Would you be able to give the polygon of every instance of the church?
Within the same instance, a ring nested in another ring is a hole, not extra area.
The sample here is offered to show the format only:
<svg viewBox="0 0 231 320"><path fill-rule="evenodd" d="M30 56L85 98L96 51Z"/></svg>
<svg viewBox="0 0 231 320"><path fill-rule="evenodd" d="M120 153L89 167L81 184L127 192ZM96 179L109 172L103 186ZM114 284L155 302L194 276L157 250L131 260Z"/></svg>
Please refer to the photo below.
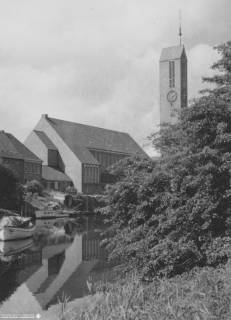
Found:
<svg viewBox="0 0 231 320"><path fill-rule="evenodd" d="M110 181L110 176L107 172L106 168L124 158L138 154L147 157L144 151L128 133L115 131L68 121L53 118L45 114L41 118L33 130L26 139L25 144L35 155L43 161L43 181L47 181L52 182L52 175L54 178L52 189L63 191L60 187L61 179L66 186L71 180L76 189L80 192L87 194L95 194L100 193L104 185ZM56 177L60 178L59 182Z"/></svg>
<svg viewBox="0 0 231 320"><path fill-rule="evenodd" d="M187 59L186 52L184 46L180 44L181 45L164 48L161 53L159 65L160 83L160 124L169 123L174 124L177 120L177 113L176 111L187 107L188 96L187 91L188 91L187 78Z"/></svg>
<svg viewBox="0 0 231 320"><path fill-rule="evenodd" d="M42 178L45 185L50 185L52 189L64 191L71 182L77 190L86 194L93 194L100 193L104 185L110 181L110 176L106 173L109 166L122 159L137 154L147 156L143 149L135 142L129 134L125 133L72 122L59 119L52 118L45 114L41 118L33 130L26 139L25 144L35 155L43 161L43 165L42 170L43 174ZM166 48L162 50L159 63L160 85L160 124L169 123L174 124L177 120L177 111L187 107L188 100L187 89L187 58L184 46L180 43L179 45Z"/></svg>

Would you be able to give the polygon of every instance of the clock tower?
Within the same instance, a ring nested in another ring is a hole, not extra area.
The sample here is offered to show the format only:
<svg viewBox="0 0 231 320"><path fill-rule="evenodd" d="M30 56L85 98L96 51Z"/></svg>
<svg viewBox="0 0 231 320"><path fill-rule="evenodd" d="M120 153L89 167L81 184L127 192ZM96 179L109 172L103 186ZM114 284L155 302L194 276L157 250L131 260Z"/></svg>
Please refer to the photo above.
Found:
<svg viewBox="0 0 231 320"><path fill-rule="evenodd" d="M164 48L162 51L160 59L160 124L167 123L175 123L177 120L176 110L187 107L187 59L185 49L183 45L173 46L174 47Z"/></svg>

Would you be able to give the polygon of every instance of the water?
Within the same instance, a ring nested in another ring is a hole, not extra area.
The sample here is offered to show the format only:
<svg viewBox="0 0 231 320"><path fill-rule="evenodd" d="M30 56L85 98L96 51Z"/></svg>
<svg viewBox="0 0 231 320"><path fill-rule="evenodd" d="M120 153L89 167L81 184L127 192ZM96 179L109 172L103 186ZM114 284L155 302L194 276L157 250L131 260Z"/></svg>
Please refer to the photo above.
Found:
<svg viewBox="0 0 231 320"><path fill-rule="evenodd" d="M67 219L45 220L36 220L36 231L33 239L7 242L0 242L0 314L7 314L12 313L17 314L35 314L47 309L65 296L71 301L89 294L96 281L103 280L107 277L106 266L106 252L100 246L102 227L98 226L95 222L86 218L81 221Z"/></svg>

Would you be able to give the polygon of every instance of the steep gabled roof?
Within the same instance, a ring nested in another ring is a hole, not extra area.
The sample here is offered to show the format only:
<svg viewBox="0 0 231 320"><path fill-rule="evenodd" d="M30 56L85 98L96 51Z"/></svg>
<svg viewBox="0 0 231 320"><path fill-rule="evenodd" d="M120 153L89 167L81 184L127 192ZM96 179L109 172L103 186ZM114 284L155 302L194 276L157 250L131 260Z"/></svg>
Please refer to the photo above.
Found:
<svg viewBox="0 0 231 320"><path fill-rule="evenodd" d="M164 48L162 50L160 58L160 62L172 60L179 59L181 58L183 53L185 54L185 50L183 45L177 45L179 46L175 46Z"/></svg>
<svg viewBox="0 0 231 320"><path fill-rule="evenodd" d="M125 154L130 155L140 153L138 154L146 155L142 148L131 138L129 134L125 133L82 124L46 117L47 120L60 136L69 147L83 163L89 163L98 164L97 160L93 157L89 150L97 150L113 152Z"/></svg>
<svg viewBox="0 0 231 320"><path fill-rule="evenodd" d="M38 162L43 162L34 154L23 144L12 135L12 134L1 131L0 134L0 156L5 157L20 159L25 159L23 160Z"/></svg>
<svg viewBox="0 0 231 320"><path fill-rule="evenodd" d="M12 143L7 134L3 131L1 131L0 134L0 156L5 157L13 158L18 159L23 159L22 155L18 152Z"/></svg>
<svg viewBox="0 0 231 320"><path fill-rule="evenodd" d="M36 130L34 130L34 132L47 148L47 149L52 150L57 150L56 146L53 143L50 139L44 132Z"/></svg>

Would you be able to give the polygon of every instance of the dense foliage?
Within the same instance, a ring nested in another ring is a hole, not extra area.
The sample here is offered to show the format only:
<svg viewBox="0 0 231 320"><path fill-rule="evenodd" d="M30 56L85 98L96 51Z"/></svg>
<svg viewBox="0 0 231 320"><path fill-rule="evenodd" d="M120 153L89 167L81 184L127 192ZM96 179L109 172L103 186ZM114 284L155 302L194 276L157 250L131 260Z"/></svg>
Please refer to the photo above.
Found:
<svg viewBox="0 0 231 320"><path fill-rule="evenodd" d="M166 124L161 127L159 133L150 135L155 148L159 150L161 155L160 159L154 164L151 160L134 158L120 162L118 166L118 181L106 189L104 198L105 204L102 211L111 226L106 240L110 253L110 257L122 262L129 268L138 268L147 277L155 275L166 275L171 276L188 270L195 266L210 265L214 266L228 260L231 241L229 235L231 220L229 209L231 201L230 179L231 157L231 111L229 103L231 96L231 42L217 48L221 54L221 59L212 67L219 70L219 74L205 80L217 84L213 90L206 90L200 98L194 100L189 108L184 109L179 115L179 121L173 125Z"/></svg>
<svg viewBox="0 0 231 320"><path fill-rule="evenodd" d="M22 198L22 189L16 177L12 171L8 168L4 166L0 165L0 208L12 210L19 210Z"/></svg>

